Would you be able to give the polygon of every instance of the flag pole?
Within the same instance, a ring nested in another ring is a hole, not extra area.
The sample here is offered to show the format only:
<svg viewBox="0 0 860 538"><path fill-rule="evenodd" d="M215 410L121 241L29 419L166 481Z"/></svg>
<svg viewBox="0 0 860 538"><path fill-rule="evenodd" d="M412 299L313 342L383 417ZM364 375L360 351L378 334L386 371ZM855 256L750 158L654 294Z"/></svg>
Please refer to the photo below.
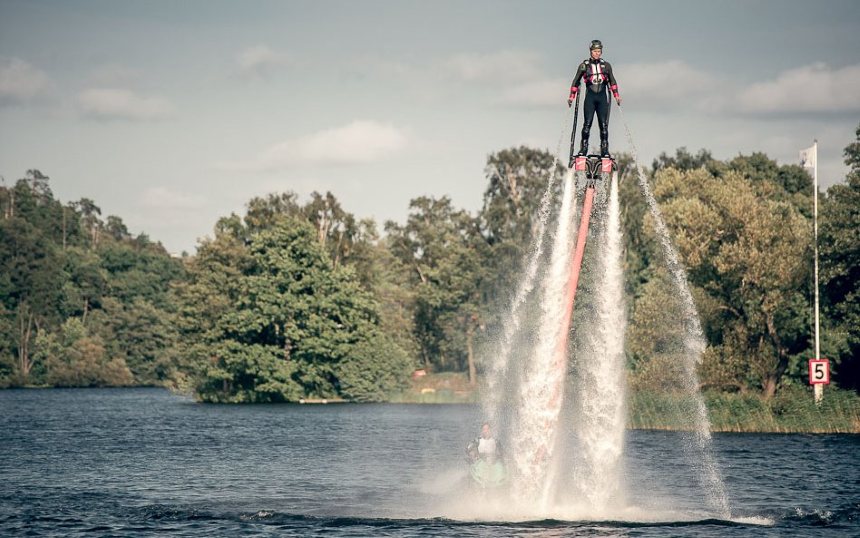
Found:
<svg viewBox="0 0 860 538"><path fill-rule="evenodd" d="M819 285L818 250L818 226L817 221L818 203L817 152L817 138L813 146L813 168L814 190L814 270L815 324L815 359L821 359L819 336L820 327L819 320ZM814 399L817 405L823 400L823 384L816 384L814 387Z"/></svg>

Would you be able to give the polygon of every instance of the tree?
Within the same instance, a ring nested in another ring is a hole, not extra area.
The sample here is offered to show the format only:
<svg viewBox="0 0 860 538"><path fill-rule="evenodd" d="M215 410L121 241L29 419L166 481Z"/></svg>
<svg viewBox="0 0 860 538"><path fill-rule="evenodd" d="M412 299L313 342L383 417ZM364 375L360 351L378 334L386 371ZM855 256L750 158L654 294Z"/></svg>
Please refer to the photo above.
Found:
<svg viewBox="0 0 860 538"><path fill-rule="evenodd" d="M860 126L857 127L855 140L844 149L845 162L850 168L845 183L830 186L819 210L820 226L819 244L821 263L820 271L824 312L829 320L830 330L825 332L825 344L832 339L842 340L845 344L831 346L844 351L837 353L834 376L841 386L860 390Z"/></svg>
<svg viewBox="0 0 860 538"><path fill-rule="evenodd" d="M485 311L489 313L499 313L508 307L509 291L516 286L523 260L537 230L541 204L551 176L556 176L555 187L552 192L549 209L553 210L560 195L564 170L549 152L520 147L503 150L488 156L485 171L487 183L483 198L483 205L478 215L481 225L481 232L487 245L483 263L489 276L483 291L487 303ZM491 316L486 319L492 330L501 321Z"/></svg>
<svg viewBox="0 0 860 538"><path fill-rule="evenodd" d="M202 399L229 402L294 401L303 396L331 397L341 395L359 399L377 399L403 381L410 370L405 354L379 332L375 301L359 284L349 267L332 268L314 228L302 218L282 216L269 227L249 234L235 215L219 222L214 240L202 243L197 258L189 267L190 282L178 290L181 307L183 339L194 342L183 351L189 359L196 362L197 393Z"/></svg>
<svg viewBox="0 0 860 538"><path fill-rule="evenodd" d="M481 292L485 277L485 268L482 263L486 258L481 251L485 243L480 233L479 222L464 211L454 209L448 197L437 199L422 197L410 201L411 212L404 227L392 222L386 223L392 253L410 270L412 282L416 290L414 315L416 338L425 367L434 367L438 370L468 370L471 374L470 382L475 383L475 334L482 326Z"/></svg>
<svg viewBox="0 0 860 538"><path fill-rule="evenodd" d="M36 340L36 353L46 369L46 381L50 386L73 387L113 386L131 385L134 381L132 374L121 357L110 358L106 352L103 341L97 336L91 335L81 321L71 317L62 326L57 335L41 330Z"/></svg>
<svg viewBox="0 0 860 538"><path fill-rule="evenodd" d="M98 245L99 235L103 225L100 218L101 210L90 198L81 198L78 202L74 203L75 210L80 214L80 221L83 228L88 234L91 249L95 249Z"/></svg>
<svg viewBox="0 0 860 538"><path fill-rule="evenodd" d="M358 229L353 215L343 210L340 204L329 191L324 196L314 191L311 195L311 201L303 208L303 212L308 219L316 228L318 241L329 253L332 263L335 268L346 258L350 256L353 244L358 233Z"/></svg>
<svg viewBox="0 0 860 538"><path fill-rule="evenodd" d="M27 383L34 362L31 353L31 345L38 330L57 322L63 279L63 273L56 249L40 230L34 227L22 218L14 217L0 222L0 296L5 308L14 318L15 333L13 346L17 357L17 383Z"/></svg>
<svg viewBox="0 0 860 538"><path fill-rule="evenodd" d="M111 357L123 357L137 384L153 386L172 382L174 377L180 369L176 350L178 335L175 323L175 313L156 306L143 297L134 297L130 304L125 304L113 297L104 297L99 309L94 311L90 319L91 331L100 337L105 344L106 351Z"/></svg>
<svg viewBox="0 0 860 538"><path fill-rule="evenodd" d="M133 333L122 333L123 340L113 331L115 323L125 318L123 308L141 298L154 309L145 313L164 319L171 306L168 294L170 283L182 277L180 262L171 259L161 245L153 244L143 235L132 240L120 218L112 216L108 218L107 234L97 239L102 225L98 218L100 211L93 201L86 199L76 204L63 205L53 198L48 183L49 177L32 168L12 189L0 188L0 199L7 204L0 226L0 326L9 345L0 346L5 355L0 360L0 383L16 385L48 384L59 379L73 379L74 368L90 369L95 364L107 368L109 364L117 365L127 351L139 359ZM54 373L62 370L64 375L49 377L45 354L37 351L36 338L56 338L59 343L66 342L60 335L72 318L82 323L87 333L86 338L67 342L69 346L80 340L79 359L58 361L59 354L52 354ZM167 337L152 340L166 348L141 360L164 360L172 332L161 326L157 335ZM122 369L117 366L116 375L100 378L94 384L127 383ZM124 305L110 313L118 317L105 316L104 303L118 304ZM135 365L135 372L145 376L151 365ZM141 377L137 382L150 383L150 378ZM105 362L100 359L103 355L113 357ZM81 233L82 222L86 228L86 235Z"/></svg>
<svg viewBox="0 0 860 538"><path fill-rule="evenodd" d="M243 220L248 234L262 231L274 225L277 220L284 216L304 218L316 228L318 241L327 251L333 267L346 264L354 266L362 282L368 289L373 276L368 269L372 262L369 258L374 250L373 245L378 239L375 222L371 219L357 220L354 215L344 210L333 194L327 191L324 196L317 192L311 193L311 199L303 206L299 205L297 194L290 192L269 194L265 197L256 197L247 203L247 212Z"/></svg>
<svg viewBox="0 0 860 538"><path fill-rule="evenodd" d="M808 222L794 205L775 196L764 199L750 181L732 170L717 178L704 169L683 173L674 169L667 169L656 174L655 197L662 202L664 215L688 270L691 282L720 303L718 319L708 320L708 326L722 328L712 332L713 344L724 345L728 334L745 339L737 351L745 355L749 378L738 381L758 383L766 397L772 397L788 368L790 357L808 347L808 264L810 244ZM727 357L718 353L711 358ZM772 184L767 189L779 189ZM743 327L740 332L732 327Z"/></svg>
<svg viewBox="0 0 860 538"><path fill-rule="evenodd" d="M492 245L509 242L521 249L527 247L532 237L534 221L537 217L541 201L551 174L556 174L559 178L564 172L550 153L525 147L520 147L503 150L488 157L485 171L488 182L484 195L483 207L479 215L482 221L482 228L488 242Z"/></svg>
<svg viewBox="0 0 860 538"><path fill-rule="evenodd" d="M95 252L77 247L72 247L62 252L64 274L65 278L62 290L63 296L63 306L62 311L64 316L80 316L82 322L86 322L87 316L93 306L98 306L106 290L107 282L107 273L100 265L101 260Z"/></svg>
<svg viewBox="0 0 860 538"><path fill-rule="evenodd" d="M108 215L106 223L105 230L114 241L122 241L132 238L126 226L120 217L113 215Z"/></svg>
<svg viewBox="0 0 860 538"><path fill-rule="evenodd" d="M663 152L652 162L652 176L661 170L669 169L670 168L684 172L698 169L705 168L712 172L719 170L724 165L713 159L712 155L709 150L700 149L698 153L694 155L690 153L685 146L677 149L674 157L670 156Z"/></svg>
<svg viewBox="0 0 860 538"><path fill-rule="evenodd" d="M183 278L183 268L180 261L171 257L162 245L150 242L147 238L139 236L137 238L118 241L103 241L97 252L101 269L105 272L106 284L110 295L129 307L137 299L143 299L161 309L171 309L168 293L171 284Z"/></svg>
<svg viewBox="0 0 860 538"><path fill-rule="evenodd" d="M297 194L290 192L271 193L264 197L253 197L246 205L246 214L244 218L244 223L248 233L255 233L266 229L273 225L276 221L285 216L296 216L301 215L301 208L297 201Z"/></svg>

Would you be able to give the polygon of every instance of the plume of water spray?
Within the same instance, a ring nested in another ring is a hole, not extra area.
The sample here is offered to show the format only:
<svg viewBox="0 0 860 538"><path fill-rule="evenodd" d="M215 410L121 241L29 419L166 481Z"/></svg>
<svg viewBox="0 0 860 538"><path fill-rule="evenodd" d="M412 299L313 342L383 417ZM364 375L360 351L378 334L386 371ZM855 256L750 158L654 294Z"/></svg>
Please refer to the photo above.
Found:
<svg viewBox="0 0 860 538"><path fill-rule="evenodd" d="M512 436L513 457L515 469L512 487L514 495L520 500L533 501L543 492L547 464L552 456L559 413L562 401L562 390L566 369L557 362L559 358L556 350L566 328L561 327L565 306L564 301L568 267L574 240L572 222L575 217L574 200L576 188L572 170L565 177L564 194L552 251L550 269L543 281L541 319L537 343L526 367L524 377L519 389L517 419Z"/></svg>
<svg viewBox="0 0 860 538"><path fill-rule="evenodd" d="M522 322L522 307L533 290L540 262L543 255L547 224L551 211L555 184L560 163L560 152L570 121L570 114L565 114L552 165L547 186L542 196L537 216L536 228L526 255L528 261L523 275L503 319L501 339L498 344L496 352L487 358L485 390L482 401L485 416L490 423L496 426L499 422L503 395L500 387L509 367L514 338L521 328Z"/></svg>
<svg viewBox="0 0 860 538"><path fill-rule="evenodd" d="M686 272L673 245L658 205L638 161L637 152L629 126L624 118L623 109L619 107L638 176L638 182L654 221L657 234L672 279L681 298L685 328L683 374L684 388L693 399L694 405L694 442L698 457L698 464L709 503L724 518L730 517L730 508L725 488L712 452L712 443L710 425L704 400L699 389L699 381L696 365L701 362L706 345L697 310L690 291L686 276Z"/></svg>
<svg viewBox="0 0 860 538"><path fill-rule="evenodd" d="M577 459L575 487L589 502L590 509L597 514L605 513L613 502L617 504L623 491L621 467L626 423L626 398L624 336L626 326L619 200L617 174L613 174L602 236L597 245L599 252L599 271L596 286L596 310L590 324L579 328L583 345L577 349L578 389L580 412L578 433L580 448Z"/></svg>

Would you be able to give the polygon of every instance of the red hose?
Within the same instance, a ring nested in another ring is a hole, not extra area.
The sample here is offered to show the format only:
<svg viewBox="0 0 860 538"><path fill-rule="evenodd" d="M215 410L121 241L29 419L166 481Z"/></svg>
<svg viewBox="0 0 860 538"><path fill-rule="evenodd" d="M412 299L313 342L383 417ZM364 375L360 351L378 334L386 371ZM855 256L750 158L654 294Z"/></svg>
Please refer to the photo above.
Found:
<svg viewBox="0 0 860 538"><path fill-rule="evenodd" d="M563 334L559 340L559 344L556 350L556 367L562 367L566 360L569 333L571 320L582 262L587 238L594 195L594 187L589 186L586 190L582 209L580 225L577 235L574 255L572 259L569 278L566 290L566 307L562 324Z"/></svg>

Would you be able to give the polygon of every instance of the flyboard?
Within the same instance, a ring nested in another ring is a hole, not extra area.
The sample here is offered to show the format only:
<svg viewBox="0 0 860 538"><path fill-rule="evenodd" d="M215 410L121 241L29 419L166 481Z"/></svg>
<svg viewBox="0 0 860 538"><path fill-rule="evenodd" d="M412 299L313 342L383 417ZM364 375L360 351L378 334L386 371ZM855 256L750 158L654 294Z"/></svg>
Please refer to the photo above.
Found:
<svg viewBox="0 0 860 538"><path fill-rule="evenodd" d="M590 222L596 185L600 181L605 180L610 181L616 178L614 173L616 169L615 161L610 157L605 157L597 155L575 156L573 170L584 174L586 182L579 228L576 238L574 255L571 261L567 292L568 317L573 308Z"/></svg>

